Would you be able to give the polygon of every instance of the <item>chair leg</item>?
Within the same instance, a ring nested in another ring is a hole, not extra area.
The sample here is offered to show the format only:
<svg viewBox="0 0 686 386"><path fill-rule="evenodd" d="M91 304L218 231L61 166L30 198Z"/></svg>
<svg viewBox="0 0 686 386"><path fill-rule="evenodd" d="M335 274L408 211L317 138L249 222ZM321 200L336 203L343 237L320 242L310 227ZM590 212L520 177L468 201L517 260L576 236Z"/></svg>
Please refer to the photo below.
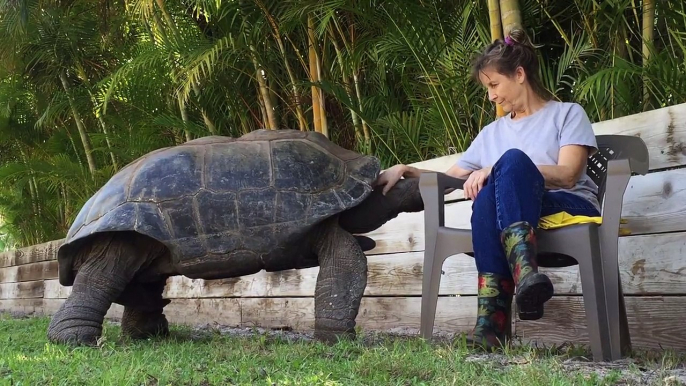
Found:
<svg viewBox="0 0 686 386"><path fill-rule="evenodd" d="M595 361L600 361L609 359L611 355L611 342L607 309L603 270L600 249L591 245L598 245L598 243L593 243L583 247L586 251L579 251L581 256L587 256L583 259L579 259L579 266L582 285L582 289L586 315L588 336L593 355Z"/></svg>
<svg viewBox="0 0 686 386"><path fill-rule="evenodd" d="M440 286L442 267L444 260L437 255L435 245L426 245L424 253L423 279L421 305L420 328L420 336L427 340L431 339L433 333L437 304L438 295Z"/></svg>
<svg viewBox="0 0 686 386"><path fill-rule="evenodd" d="M631 356L632 346L630 332L629 330L627 313L621 280L621 276L618 287L619 295L619 312L620 346L622 356Z"/></svg>
<svg viewBox="0 0 686 386"><path fill-rule="evenodd" d="M617 255L604 255L604 270L604 278L607 315L609 334L611 344L610 349L610 360L614 361L622 358L623 349L627 343L630 345L630 337L628 329L628 323L622 288Z"/></svg>

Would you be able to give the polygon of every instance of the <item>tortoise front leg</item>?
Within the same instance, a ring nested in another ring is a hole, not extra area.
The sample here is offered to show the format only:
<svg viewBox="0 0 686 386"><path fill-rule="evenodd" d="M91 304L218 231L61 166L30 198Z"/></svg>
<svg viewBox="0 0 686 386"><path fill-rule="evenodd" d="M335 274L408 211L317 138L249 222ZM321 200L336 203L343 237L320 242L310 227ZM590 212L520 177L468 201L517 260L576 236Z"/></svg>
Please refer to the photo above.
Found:
<svg viewBox="0 0 686 386"><path fill-rule="evenodd" d="M314 244L320 267L315 290L315 338L327 342L332 343L342 337L355 338L355 321L366 285L367 279L367 259L354 237L339 226L337 220L334 218L321 224L322 227Z"/></svg>

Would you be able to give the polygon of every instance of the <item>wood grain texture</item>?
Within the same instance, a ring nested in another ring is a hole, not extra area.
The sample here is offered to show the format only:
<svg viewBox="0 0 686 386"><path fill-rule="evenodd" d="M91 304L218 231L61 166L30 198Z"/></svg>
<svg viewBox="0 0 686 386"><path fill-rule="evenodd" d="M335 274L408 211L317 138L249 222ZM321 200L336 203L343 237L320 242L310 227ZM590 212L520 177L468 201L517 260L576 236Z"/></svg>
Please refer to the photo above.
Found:
<svg viewBox="0 0 686 386"><path fill-rule="evenodd" d="M666 171L651 173L645 176L635 176L631 178L624 196L622 212L622 217L630 222L626 227L631 230L632 234L644 234L682 231L686 230L686 169L675 169Z"/></svg>
<svg viewBox="0 0 686 386"><path fill-rule="evenodd" d="M45 261L9 267L0 268L0 283L6 283L32 281L37 280L52 279L58 277L58 264L56 260Z"/></svg>
<svg viewBox="0 0 686 386"><path fill-rule="evenodd" d="M314 327L314 298L277 298L269 299L245 298L243 299L176 299L164 308L164 313L170 323L196 326L206 324L215 324L231 326L275 328L289 328L300 331L312 331ZM394 298L372 297L363 299L357 319L358 326L371 330L388 330L400 328L419 330L420 298ZM440 299L435 332L467 331L474 326L476 319L476 297L442 297ZM18 313L51 316L58 310L65 299L0 299L0 312ZM113 319L121 318L123 307L114 304L108 312L107 317Z"/></svg>
<svg viewBox="0 0 686 386"><path fill-rule="evenodd" d="M682 350L686 348L686 331L683 327L683 321L686 317L686 297L630 297L626 298L626 303L630 332L633 346L643 348L669 348ZM537 321L516 321L516 334L524 342L536 344L560 344L566 342L571 342L585 344L589 342L585 312L582 296L562 296L551 299L546 306L545 316Z"/></svg>
<svg viewBox="0 0 686 386"><path fill-rule="evenodd" d="M66 299L0 299L0 312L4 312L19 316L50 316L55 314L64 302ZM123 307L114 303L108 311L105 318L112 320L120 320L123 313Z"/></svg>
<svg viewBox="0 0 686 386"><path fill-rule="evenodd" d="M55 260L58 248L63 243L63 239L59 239L28 247L6 252L0 252L0 267L7 267L33 263L37 262Z"/></svg>
<svg viewBox="0 0 686 386"><path fill-rule="evenodd" d="M663 234L623 237L619 239L620 263L620 273L625 293L631 295L667 294L672 295L686 294L686 262L683 257L686 252L686 233ZM186 298L271 297L290 297L313 296L319 267L268 273L263 271L256 274L234 279L203 280L177 276L168 279L164 294L165 298L180 299ZM365 296L414 296L421 295L423 275L423 252L409 252L368 257L368 278ZM473 258L462 254L449 257L443 264L439 295L475 295L477 275ZM582 289L578 266L561 268L540 268L549 275L555 287L556 294L582 294ZM72 288L60 286L56 274L51 278L46 277L44 294L45 298L67 298Z"/></svg>
<svg viewBox="0 0 686 386"><path fill-rule="evenodd" d="M0 299L20 299L43 298L44 294L44 282L41 280L36 281L17 283L0 283Z"/></svg>
<svg viewBox="0 0 686 386"><path fill-rule="evenodd" d="M650 170L680 166L686 164L686 103L676 105L600 122L593 124L593 128L596 135L606 134L640 136L646 144L649 154Z"/></svg>

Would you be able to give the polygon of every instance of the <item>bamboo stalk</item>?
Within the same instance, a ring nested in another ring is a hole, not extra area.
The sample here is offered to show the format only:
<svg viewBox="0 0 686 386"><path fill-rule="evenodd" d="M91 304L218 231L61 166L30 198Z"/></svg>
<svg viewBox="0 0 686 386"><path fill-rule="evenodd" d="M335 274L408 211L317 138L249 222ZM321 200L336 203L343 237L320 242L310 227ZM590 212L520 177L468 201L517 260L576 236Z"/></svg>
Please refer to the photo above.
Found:
<svg viewBox="0 0 686 386"><path fill-rule="evenodd" d="M290 82L295 104L296 113L298 120L300 131L307 131L307 122L303 113L301 99L299 91L296 85L296 79L287 57L285 47L282 40L280 31L276 22L265 6L263 2L259 0L254 0L261 9L267 18L272 29L272 35L277 44L285 66Z"/></svg>
<svg viewBox="0 0 686 386"><path fill-rule="evenodd" d="M343 62L343 55L340 48L335 36L332 28L329 28L329 31L334 48L336 52L337 60L340 68L342 80L348 97L353 104L357 97L354 96L350 80ZM361 127L357 113L355 112L353 108L349 108L351 115L352 120L355 133L358 138L363 136Z"/></svg>
<svg viewBox="0 0 686 386"><path fill-rule="evenodd" d="M326 125L323 99L320 88L315 85L311 86L312 92L313 119L315 131L319 132L328 137L328 130ZM315 48L314 23L312 16L308 16L308 25L307 29L308 35L310 82L320 82L320 67L318 54Z"/></svg>
<svg viewBox="0 0 686 386"><path fill-rule="evenodd" d="M522 28L522 20L520 8L519 4L517 0L500 0L500 4L499 4L501 16L501 22L503 26L503 36L507 36L512 29L518 28Z"/></svg>
<svg viewBox="0 0 686 386"><path fill-rule="evenodd" d="M650 45L652 44L654 37L655 11L655 4L654 0L643 0L643 18L642 39L643 37L642 50L643 56L642 61L644 72L650 63L651 49ZM648 78L644 73L643 85L643 98L644 110L648 109L648 104L650 97L648 89Z"/></svg>
<svg viewBox="0 0 686 386"><path fill-rule="evenodd" d="M499 0L488 0L488 5L490 22L491 42L503 38L503 31L502 26ZM501 117L505 115L505 113L503 109L500 105L496 104L496 116Z"/></svg>
<svg viewBox="0 0 686 386"><path fill-rule="evenodd" d="M95 174L96 168L94 159L92 153L92 148L81 116L76 107L66 75L66 70L63 69L59 75L62 84L68 99L76 125L80 135L86 156L90 172L92 176Z"/></svg>
<svg viewBox="0 0 686 386"><path fill-rule="evenodd" d="M179 95L178 100L180 113L185 126L184 128L184 131L186 139L186 141L191 141L192 137L187 127L188 124L188 117L186 105L184 100Z"/></svg>
<svg viewBox="0 0 686 386"><path fill-rule="evenodd" d="M255 52L256 52L254 45L250 44L251 56L256 72L256 77L259 87L267 118L266 124L266 128L272 130L277 129L278 127L272 100L266 82L266 80L261 67L257 60Z"/></svg>

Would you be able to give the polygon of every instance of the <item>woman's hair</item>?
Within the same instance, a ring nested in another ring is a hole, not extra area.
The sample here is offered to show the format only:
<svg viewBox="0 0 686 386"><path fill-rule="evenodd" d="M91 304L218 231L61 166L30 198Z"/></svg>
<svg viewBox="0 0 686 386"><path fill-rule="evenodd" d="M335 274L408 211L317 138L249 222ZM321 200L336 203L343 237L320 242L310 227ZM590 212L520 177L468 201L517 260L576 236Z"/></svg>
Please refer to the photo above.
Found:
<svg viewBox="0 0 686 386"><path fill-rule="evenodd" d="M518 67L522 67L533 90L537 94L544 100L550 100L554 98L553 94L544 87L539 75L539 64L537 55L534 47L530 40L524 31L520 29L514 29L503 39L498 39L486 47L482 53L475 58L472 68L472 75L477 82L479 81L479 75L482 70L491 66L499 73L510 77L514 76Z"/></svg>

